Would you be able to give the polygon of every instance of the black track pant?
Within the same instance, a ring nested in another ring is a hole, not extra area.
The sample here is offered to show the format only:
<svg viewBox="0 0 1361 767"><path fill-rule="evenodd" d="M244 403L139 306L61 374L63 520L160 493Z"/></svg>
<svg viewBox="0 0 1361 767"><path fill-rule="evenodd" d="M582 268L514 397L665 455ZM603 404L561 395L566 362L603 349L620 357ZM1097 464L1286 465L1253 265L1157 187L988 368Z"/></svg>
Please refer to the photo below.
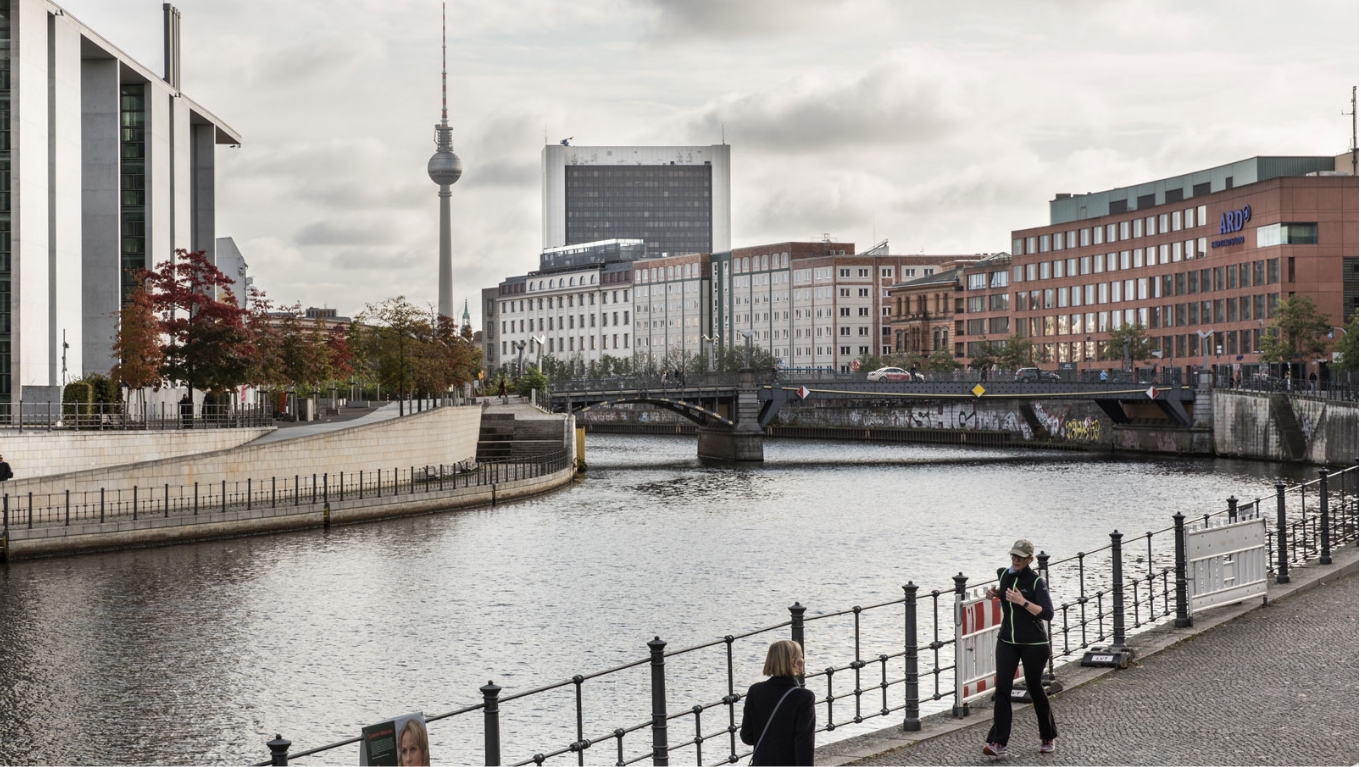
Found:
<svg viewBox="0 0 1361 767"><path fill-rule="evenodd" d="M1013 679L1019 662L1023 666L1023 676L1037 715L1039 733L1042 740L1056 739L1057 731L1049 702L1042 686L1042 677L1049 654L1048 644L1021 645L998 641L996 647L997 687L995 697L993 723L987 737L987 742L1007 745L1010 736L1012 721L1012 705L1011 696Z"/></svg>

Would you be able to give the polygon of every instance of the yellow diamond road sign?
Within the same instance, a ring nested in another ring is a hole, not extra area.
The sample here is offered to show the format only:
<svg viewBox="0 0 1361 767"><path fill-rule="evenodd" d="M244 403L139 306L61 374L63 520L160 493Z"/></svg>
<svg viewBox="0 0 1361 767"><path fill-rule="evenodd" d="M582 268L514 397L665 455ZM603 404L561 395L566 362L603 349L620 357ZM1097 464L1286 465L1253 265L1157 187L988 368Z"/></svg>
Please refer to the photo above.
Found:
<svg viewBox="0 0 1361 767"><path fill-rule="evenodd" d="M973 394L977 397L981 397L987 390L980 384L976 384L971 390Z"/></svg>

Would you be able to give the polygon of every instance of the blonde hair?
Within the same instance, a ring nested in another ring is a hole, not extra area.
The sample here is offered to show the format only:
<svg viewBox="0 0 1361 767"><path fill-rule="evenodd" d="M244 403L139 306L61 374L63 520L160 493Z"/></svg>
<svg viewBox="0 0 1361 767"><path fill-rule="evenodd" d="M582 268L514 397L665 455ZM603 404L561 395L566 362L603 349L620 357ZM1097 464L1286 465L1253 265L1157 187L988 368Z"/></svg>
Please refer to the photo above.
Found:
<svg viewBox="0 0 1361 767"><path fill-rule="evenodd" d="M762 672L766 676L793 676L797 675L795 660L803 658L802 648L795 642L787 639L774 641L770 646Z"/></svg>
<svg viewBox="0 0 1361 767"><path fill-rule="evenodd" d="M419 719L413 718L407 720L400 733L398 739L399 754L402 739L410 732L414 737L422 756L420 764L425 765L430 765L428 733L423 723Z"/></svg>

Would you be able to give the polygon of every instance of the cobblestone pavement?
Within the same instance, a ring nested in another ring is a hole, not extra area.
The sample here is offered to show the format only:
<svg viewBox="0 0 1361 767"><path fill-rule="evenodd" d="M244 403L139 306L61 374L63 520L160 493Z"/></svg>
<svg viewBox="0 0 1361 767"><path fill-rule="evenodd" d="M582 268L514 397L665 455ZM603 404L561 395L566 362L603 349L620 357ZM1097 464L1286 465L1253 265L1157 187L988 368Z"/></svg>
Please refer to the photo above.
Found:
<svg viewBox="0 0 1361 767"><path fill-rule="evenodd" d="M1060 734L1055 754L1039 755L1036 720L1030 707L1016 709L1008 756L996 760L981 754L988 721L856 763L870 765L1044 764L1063 765L1352 765L1358 763L1358 579L1352 574L1256 610L1119 671L1055 697L1054 713Z"/></svg>

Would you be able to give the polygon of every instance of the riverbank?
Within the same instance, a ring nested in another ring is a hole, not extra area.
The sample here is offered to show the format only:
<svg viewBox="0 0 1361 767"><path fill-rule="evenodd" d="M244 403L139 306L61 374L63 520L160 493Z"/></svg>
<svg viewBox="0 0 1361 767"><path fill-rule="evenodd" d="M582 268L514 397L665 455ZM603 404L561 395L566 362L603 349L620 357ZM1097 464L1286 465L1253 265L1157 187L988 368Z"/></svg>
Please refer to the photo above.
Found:
<svg viewBox="0 0 1361 767"><path fill-rule="evenodd" d="M1055 754L1037 754L1039 739L1031 707L1016 706L1007 764L1355 764L1358 758L1357 548L1353 545L1333 552L1333 564L1295 567L1289 584L1269 583L1266 603L1256 599L1197 615L1194 627L1179 629L1167 624L1129 638L1136 658L1128 670L1063 665L1056 673L1064 689L1054 697L1054 711L1060 734ZM980 764L989 760L981 752L992 717L986 702L965 719L953 719L948 712L924 718L919 732L904 732L898 726L817 749L816 765Z"/></svg>

